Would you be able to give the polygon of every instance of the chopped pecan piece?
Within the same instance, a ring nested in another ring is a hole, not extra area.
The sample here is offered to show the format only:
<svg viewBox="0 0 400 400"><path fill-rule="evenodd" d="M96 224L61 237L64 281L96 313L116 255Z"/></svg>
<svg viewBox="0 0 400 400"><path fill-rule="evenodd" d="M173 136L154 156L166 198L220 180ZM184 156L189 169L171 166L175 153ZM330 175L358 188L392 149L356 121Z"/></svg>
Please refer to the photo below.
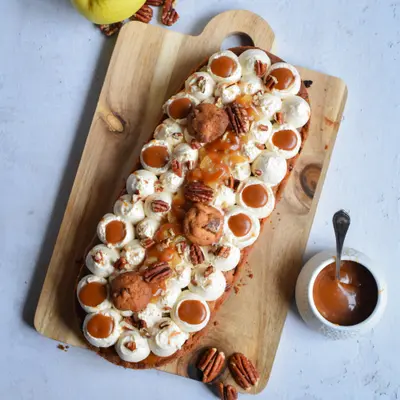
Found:
<svg viewBox="0 0 400 400"><path fill-rule="evenodd" d="M218 387L219 395L221 400L237 400L238 398L238 394L236 388L229 384L225 386L222 382L217 383Z"/></svg>
<svg viewBox="0 0 400 400"><path fill-rule="evenodd" d="M265 145L260 143L256 143L255 146L260 150L265 150Z"/></svg>
<svg viewBox="0 0 400 400"><path fill-rule="evenodd" d="M197 367L203 372L203 376L202 380L204 383L208 383L216 379L220 374L223 368L225 360L225 354L222 352L218 352L216 348L211 348L205 351L205 352L198 362Z"/></svg>
<svg viewBox="0 0 400 400"><path fill-rule="evenodd" d="M230 175L224 182L225 186L229 187L229 188L233 189L234 185L234 181L235 181L232 175Z"/></svg>
<svg viewBox="0 0 400 400"><path fill-rule="evenodd" d="M140 241L141 246L145 248L146 249L150 248L151 247L155 244L155 241L153 239L149 238L145 238Z"/></svg>
<svg viewBox="0 0 400 400"><path fill-rule="evenodd" d="M274 118L277 123L280 124L280 125L284 123L284 119L283 114L282 112L278 112L276 113Z"/></svg>
<svg viewBox="0 0 400 400"><path fill-rule="evenodd" d="M140 335L145 338L147 338L147 339L151 337L151 335L147 328L143 328L139 330Z"/></svg>
<svg viewBox="0 0 400 400"><path fill-rule="evenodd" d="M272 91L272 90L276 85L278 82L277 78L271 75L267 75L264 80L265 86L268 91Z"/></svg>
<svg viewBox="0 0 400 400"><path fill-rule="evenodd" d="M105 261L104 260L103 252L99 251L97 251L93 256L92 254L92 258L95 263L97 263L101 264Z"/></svg>
<svg viewBox="0 0 400 400"><path fill-rule="evenodd" d="M121 270L125 268L125 265L129 264L125 257L120 257L114 264L114 268L118 270Z"/></svg>
<svg viewBox="0 0 400 400"><path fill-rule="evenodd" d="M236 134L244 134L248 132L250 127L250 124L247 111L237 103L232 103L231 105L227 106L226 111L228 115L232 128Z"/></svg>
<svg viewBox="0 0 400 400"><path fill-rule="evenodd" d="M235 353L230 357L229 364L229 368L232 375L237 384L243 388L243 389L248 390L253 386L257 385L259 379L259 375L256 369L250 360L245 356L241 353Z"/></svg>
<svg viewBox="0 0 400 400"><path fill-rule="evenodd" d="M262 174L262 171L259 169L257 169L254 171L254 175L259 176L263 175Z"/></svg>
<svg viewBox="0 0 400 400"><path fill-rule="evenodd" d="M153 16L153 11L151 7L149 5L145 4L131 17L129 18L132 20L137 20L144 23L149 23L151 20Z"/></svg>
<svg viewBox="0 0 400 400"><path fill-rule="evenodd" d="M201 148L201 143L197 141L194 139L192 139L190 144L191 148L197 150Z"/></svg>
<svg viewBox="0 0 400 400"><path fill-rule="evenodd" d="M186 185L184 194L187 199L194 202L200 202L206 204L210 203L213 198L214 193L212 188L200 182L195 181Z"/></svg>
<svg viewBox="0 0 400 400"><path fill-rule="evenodd" d="M260 124L259 126L258 124L258 129L262 131L266 131L265 132L269 130L269 127L266 125Z"/></svg>
<svg viewBox="0 0 400 400"><path fill-rule="evenodd" d="M138 328L141 329L146 329L148 328L147 323L143 320L139 319L138 324Z"/></svg>
<svg viewBox="0 0 400 400"><path fill-rule="evenodd" d="M194 286L198 286L198 285L197 281L193 278L192 277L191 284Z"/></svg>
<svg viewBox="0 0 400 400"><path fill-rule="evenodd" d="M149 267L144 271L143 276L144 281L149 283L160 282L166 279L172 275L172 271L167 262L158 262Z"/></svg>
<svg viewBox="0 0 400 400"><path fill-rule="evenodd" d="M117 23L109 24L105 24L99 25L99 28L103 34L109 37L113 35L118 32L121 28L123 24L124 23L118 22Z"/></svg>
<svg viewBox="0 0 400 400"><path fill-rule="evenodd" d="M170 207L168 203L162 200L153 200L151 204L151 208L153 212L165 212L169 211Z"/></svg>
<svg viewBox="0 0 400 400"><path fill-rule="evenodd" d="M210 276L211 274L215 272L215 267L211 265L210 265L205 269L204 273L204 277L206 278Z"/></svg>
<svg viewBox="0 0 400 400"><path fill-rule="evenodd" d="M190 245L190 260L193 265L196 265L201 264L204 262L205 258L203 252L198 244L194 244L194 243Z"/></svg>
<svg viewBox="0 0 400 400"><path fill-rule="evenodd" d="M171 168L172 170L177 176L182 177L183 175L183 169L182 165L178 160L174 159L173 159L171 163Z"/></svg>
<svg viewBox="0 0 400 400"><path fill-rule="evenodd" d="M254 65L254 70L256 75L261 78L266 74L267 70L267 65L259 60L256 60L255 64Z"/></svg>
<svg viewBox="0 0 400 400"><path fill-rule="evenodd" d="M145 4L152 6L159 7L157 6L162 6L164 4L164 0L147 0Z"/></svg>
<svg viewBox="0 0 400 400"><path fill-rule="evenodd" d="M225 258L229 258L228 257L230 253L230 247L226 246L219 246L214 253L217 257Z"/></svg>
<svg viewBox="0 0 400 400"><path fill-rule="evenodd" d="M182 241L176 244L176 249L179 255L183 255L187 246L187 243L184 241Z"/></svg>
<svg viewBox="0 0 400 400"><path fill-rule="evenodd" d="M304 80L303 82L306 88L310 88L312 86L313 82L312 80Z"/></svg>
<svg viewBox="0 0 400 400"><path fill-rule="evenodd" d="M132 341L131 342L125 343L125 345L124 346L131 351L132 351L136 350L137 346L136 348L136 343Z"/></svg>
<svg viewBox="0 0 400 400"><path fill-rule="evenodd" d="M179 18L179 16L177 12L174 7L176 1L172 0L165 0L162 12L162 15L161 20L163 24L167 26L171 26L175 23L176 23Z"/></svg>
<svg viewBox="0 0 400 400"><path fill-rule="evenodd" d="M168 321L162 321L159 325L159 329L163 329L169 326L170 324L170 322Z"/></svg>

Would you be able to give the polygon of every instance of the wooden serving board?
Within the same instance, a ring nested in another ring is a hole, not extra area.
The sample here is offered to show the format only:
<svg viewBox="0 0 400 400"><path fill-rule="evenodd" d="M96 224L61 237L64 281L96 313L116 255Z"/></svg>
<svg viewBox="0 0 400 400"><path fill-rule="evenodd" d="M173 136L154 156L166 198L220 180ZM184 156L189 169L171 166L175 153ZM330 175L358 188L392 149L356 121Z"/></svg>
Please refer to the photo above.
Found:
<svg viewBox="0 0 400 400"><path fill-rule="evenodd" d="M85 346L74 312L73 302L75 280L86 248L92 240L98 222L105 213L110 211L127 177L138 160L141 147L150 137L161 116L163 102L178 90L189 73L207 57L218 51L223 40L232 33L247 33L257 46L270 51L274 42L274 34L267 22L257 15L247 11L229 11L212 18L200 36L188 36L155 26L132 22L123 27L116 44L63 220L37 308L34 322L37 331L50 338L76 346ZM302 256L305 248L342 115L347 95L346 85L339 79L299 67L303 79L314 81L309 91L312 107L310 134L284 192L283 198L267 223L248 261L255 278L251 279L243 272L243 284L238 294L232 294L217 315L217 323L200 342L198 348L208 345L217 346L228 355L235 351L241 351L254 361L261 374L260 383L251 393L258 393L267 385L284 322L292 297L297 276L302 265ZM196 356L196 351L161 369L168 372L186 376L190 375L190 366ZM127 124L121 125L111 112L120 116ZM227 371L224 376L227 381L231 380Z"/></svg>

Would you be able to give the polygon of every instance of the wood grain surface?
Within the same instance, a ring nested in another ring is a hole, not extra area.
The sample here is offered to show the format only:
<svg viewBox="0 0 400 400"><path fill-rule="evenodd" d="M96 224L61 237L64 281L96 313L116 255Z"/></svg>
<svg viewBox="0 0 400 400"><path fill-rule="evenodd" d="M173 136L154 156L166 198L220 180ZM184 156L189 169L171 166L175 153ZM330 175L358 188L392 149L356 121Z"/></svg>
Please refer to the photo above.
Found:
<svg viewBox="0 0 400 400"><path fill-rule="evenodd" d="M99 100L48 270L35 316L35 327L42 335L76 346L85 346L74 312L74 286L82 258L91 242L99 219L111 209L127 177L137 163L141 147L150 137L162 114L161 108L165 100L177 91L191 71L207 57L219 50L223 40L232 33L247 33L256 46L270 50L274 42L274 34L266 21L251 12L239 10L222 13L211 20L200 36L188 36L155 26L132 22L123 27L118 38ZM313 80L309 92L312 109L310 134L279 204L264 228L249 258L253 279L248 276L251 272L244 272L238 294L233 294L222 307L216 319L217 323L199 343L196 351L160 369L168 372L196 378L190 367L202 348L209 345L217 346L228 355L235 351L241 351L254 361L261 374L260 384L251 391L258 394L265 386L269 378L284 322L292 297L296 279L302 264L302 258L345 104L347 93L346 85L340 79L299 67L303 80ZM223 375L227 382L232 380L226 370Z"/></svg>

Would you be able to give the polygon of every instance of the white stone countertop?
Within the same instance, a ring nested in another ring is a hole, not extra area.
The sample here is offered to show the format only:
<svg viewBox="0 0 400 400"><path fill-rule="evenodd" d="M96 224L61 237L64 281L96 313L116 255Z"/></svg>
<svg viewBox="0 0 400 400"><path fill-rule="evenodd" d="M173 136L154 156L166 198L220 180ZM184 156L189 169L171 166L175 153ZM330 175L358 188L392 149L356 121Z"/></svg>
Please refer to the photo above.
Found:
<svg viewBox="0 0 400 400"><path fill-rule="evenodd" d="M200 383L156 371L132 372L115 367L88 351L71 347L67 353L59 350L56 342L41 336L32 328L33 315L54 244L114 43L114 39L107 40L89 23L74 11L67 0L0 0L0 14L3 20L0 43L0 239L1 246L0 269L1 275L0 292L4 306L1 317L0 398L5 400L30 399L211 399L207 389ZM350 211L353 220L346 244L365 252L381 264L390 285L388 306L383 319L373 332L357 340L332 343L308 329L299 318L294 306L288 316L269 384L257 398L279 400L400 399L400 337L399 333L400 301L400 128L396 121L400 114L400 2L395 0L180 0L177 7L182 19L171 29L197 35L213 15L228 9L249 9L266 18L276 33L277 53L289 62L341 77L348 85L349 95L344 119L338 136L306 252L305 257L334 244L330 218L340 207Z"/></svg>

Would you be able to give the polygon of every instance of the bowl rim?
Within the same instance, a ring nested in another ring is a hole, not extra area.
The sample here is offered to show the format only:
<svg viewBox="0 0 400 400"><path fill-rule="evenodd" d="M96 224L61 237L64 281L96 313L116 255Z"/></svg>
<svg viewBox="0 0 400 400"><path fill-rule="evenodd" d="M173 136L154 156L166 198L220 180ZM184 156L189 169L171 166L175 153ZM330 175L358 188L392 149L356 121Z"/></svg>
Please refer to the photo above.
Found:
<svg viewBox="0 0 400 400"><path fill-rule="evenodd" d="M342 254L342 260L347 261L353 261L359 263L370 272L376 282L378 293L377 301L374 309L370 315L366 319L355 325L343 326L331 322L321 315L314 302L313 291L314 285L316 278L324 268L336 260L336 251L333 250L323 251L317 254L308 261L311 262L315 256L315 258L324 256L323 259L314 270L309 281L307 291L308 300L312 311L316 318L323 324L338 331L345 332L352 331L355 329L361 328L369 324L371 320L375 319L385 305L386 301L386 293L387 289L384 285L382 274L377 266L370 258L360 251L350 248L344 248Z"/></svg>

